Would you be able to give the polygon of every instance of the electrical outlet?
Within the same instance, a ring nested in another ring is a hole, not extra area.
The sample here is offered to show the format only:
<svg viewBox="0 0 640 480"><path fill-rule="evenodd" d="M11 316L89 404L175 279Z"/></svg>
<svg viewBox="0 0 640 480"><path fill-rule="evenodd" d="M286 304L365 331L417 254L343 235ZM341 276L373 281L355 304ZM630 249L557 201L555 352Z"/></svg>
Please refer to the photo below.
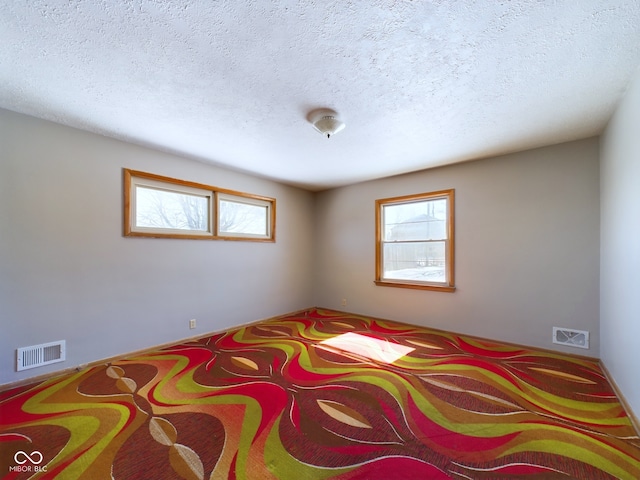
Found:
<svg viewBox="0 0 640 480"><path fill-rule="evenodd" d="M189 322L189 328L191 329L195 329L196 327L196 319L191 319Z"/></svg>
<svg viewBox="0 0 640 480"><path fill-rule="evenodd" d="M345 298L344 297L341 301L341 306L347 306L347 299Z"/></svg>

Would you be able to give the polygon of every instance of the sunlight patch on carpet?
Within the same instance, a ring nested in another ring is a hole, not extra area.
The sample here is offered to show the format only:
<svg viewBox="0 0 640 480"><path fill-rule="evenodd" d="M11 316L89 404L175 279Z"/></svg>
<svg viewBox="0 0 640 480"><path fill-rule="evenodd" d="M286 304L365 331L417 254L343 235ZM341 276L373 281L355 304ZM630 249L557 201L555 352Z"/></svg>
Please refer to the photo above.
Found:
<svg viewBox="0 0 640 480"><path fill-rule="evenodd" d="M415 350L414 348L392 343L386 340L382 340L375 338L351 332L348 332L320 342L320 346L325 346L332 347L339 350L344 351L379 362L390 364Z"/></svg>

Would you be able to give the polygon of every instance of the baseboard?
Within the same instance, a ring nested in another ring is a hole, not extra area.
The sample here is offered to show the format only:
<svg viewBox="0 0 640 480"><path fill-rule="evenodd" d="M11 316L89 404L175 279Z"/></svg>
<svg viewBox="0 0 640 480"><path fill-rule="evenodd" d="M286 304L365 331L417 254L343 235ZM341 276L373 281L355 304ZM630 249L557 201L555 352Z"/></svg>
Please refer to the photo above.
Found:
<svg viewBox="0 0 640 480"><path fill-rule="evenodd" d="M612 387L614 391L625 411L628 417L638 436L640 436L640 420L635 414L613 377L601 359L599 364L609 383Z"/></svg>
<svg viewBox="0 0 640 480"><path fill-rule="evenodd" d="M84 370L89 368L114 362L123 359L136 356L144 355L157 350L215 335L231 330L244 328L262 323L268 321L275 320L289 316L303 314L313 309L314 307L307 308L283 314L253 321L233 326L223 330L214 331L206 333L201 333L195 336L187 337L179 340L157 345L147 348L93 361L85 364L60 370L0 385L0 392L41 382Z"/></svg>
<svg viewBox="0 0 640 480"><path fill-rule="evenodd" d="M590 361L596 363L600 362L599 358L586 355L567 352L522 344L478 336L472 334L462 333L421 325L413 324L396 320L392 320L369 315L343 311L337 310L331 308L315 307L322 310L326 310L348 315L353 315L365 317L379 321L388 321L413 327L425 328L440 333L465 337L484 342L497 343L517 348L537 351L548 354L560 355L582 360Z"/></svg>
<svg viewBox="0 0 640 480"><path fill-rule="evenodd" d="M388 319L322 307L309 307L303 309L253 321L231 327L227 329L214 331L154 346L140 350L126 353L98 360L85 364L9 383L0 385L0 392L27 385L40 382L79 371L84 369L117 361L125 358L147 354L156 350L214 335L233 329L243 328L269 321L291 316L303 314L317 308L347 315L364 316L373 320L384 321L392 321ZM435 328L392 320L397 323L415 327L427 328L431 330L445 334L457 335L485 342L495 342L519 348L538 351L549 354L562 355L582 360L592 361L600 366L614 389L633 424L636 431L640 431L640 424L627 403L617 386L599 358L577 354L503 341Z"/></svg>
<svg viewBox="0 0 640 480"><path fill-rule="evenodd" d="M270 321L297 315L305 314L314 309L327 310L341 314L362 316L379 321L391 321L387 319L321 307L311 307L295 311L236 325L227 329L214 331L197 335L139 350L101 359L81 365L1 385L0 392L38 383L93 367L110 363L126 358L142 355L161 349L215 335L231 330L244 328ZM562 355L578 359L592 361L598 364L619 400L636 432L640 437L640 421L626 399L602 360L594 357L564 352L497 340L414 324L394 320L394 322L414 327L425 328L445 334L462 336L485 342L495 342L519 348L539 351L544 353Z"/></svg>

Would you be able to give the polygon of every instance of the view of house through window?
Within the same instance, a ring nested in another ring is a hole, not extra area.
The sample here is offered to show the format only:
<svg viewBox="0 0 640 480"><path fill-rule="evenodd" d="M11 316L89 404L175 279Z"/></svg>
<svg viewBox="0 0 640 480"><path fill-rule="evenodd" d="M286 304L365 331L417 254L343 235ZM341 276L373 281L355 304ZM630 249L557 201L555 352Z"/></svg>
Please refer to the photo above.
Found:
<svg viewBox="0 0 640 480"><path fill-rule="evenodd" d="M406 286L414 288L442 289L451 290L453 286L453 190L377 200L377 208L376 283L394 286Z"/></svg>
<svg viewBox="0 0 640 480"><path fill-rule="evenodd" d="M152 174L125 169L124 202L125 236L137 236L179 238L199 238L274 241L275 207L275 199L261 196L228 190Z"/></svg>

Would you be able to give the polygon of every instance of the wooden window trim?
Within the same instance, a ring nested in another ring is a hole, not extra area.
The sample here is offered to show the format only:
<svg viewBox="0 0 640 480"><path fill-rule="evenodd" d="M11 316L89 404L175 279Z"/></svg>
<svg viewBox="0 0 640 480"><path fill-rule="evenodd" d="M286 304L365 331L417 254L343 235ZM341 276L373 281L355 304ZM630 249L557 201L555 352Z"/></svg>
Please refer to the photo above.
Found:
<svg viewBox="0 0 640 480"><path fill-rule="evenodd" d="M123 233L125 237L165 238L180 239L211 240L241 241L274 243L276 239L276 199L269 197L193 182L125 168L123 172L124 176L123 183L124 198ZM212 217L211 234L193 234L188 231L183 233L141 232L132 230L132 220L131 189L134 178L140 178L177 186L205 190L211 193L213 213ZM269 204L269 237L219 235L218 230L218 222L219 218L218 207L218 194L223 194L255 200Z"/></svg>
<svg viewBox="0 0 640 480"><path fill-rule="evenodd" d="M456 291L455 282L455 207L455 189L448 189L438 191L379 199L375 201L376 216L375 231L376 240L375 251L376 258L374 283L379 286L448 292ZM448 281L442 284L413 282L409 280L391 280L383 278L383 266L382 262L383 246L383 206L387 205L407 203L440 198L446 197L448 201L447 216L447 237L446 248L449 252L446 256L446 267L448 275Z"/></svg>

